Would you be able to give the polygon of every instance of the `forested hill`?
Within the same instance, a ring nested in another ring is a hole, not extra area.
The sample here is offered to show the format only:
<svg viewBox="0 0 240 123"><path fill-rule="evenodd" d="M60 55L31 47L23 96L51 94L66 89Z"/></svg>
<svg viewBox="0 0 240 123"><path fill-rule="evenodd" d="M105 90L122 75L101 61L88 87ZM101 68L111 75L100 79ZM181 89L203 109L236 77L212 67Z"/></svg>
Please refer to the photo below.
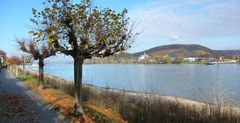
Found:
<svg viewBox="0 0 240 123"><path fill-rule="evenodd" d="M137 57L145 53L152 56L165 56L167 55L171 57L175 57L179 55L182 55L186 57L193 57L202 56L202 55L215 57L219 56L219 52L203 46L195 44L186 45L180 44L170 44L172 45L167 45L155 47L141 52L136 53L132 54L136 57Z"/></svg>

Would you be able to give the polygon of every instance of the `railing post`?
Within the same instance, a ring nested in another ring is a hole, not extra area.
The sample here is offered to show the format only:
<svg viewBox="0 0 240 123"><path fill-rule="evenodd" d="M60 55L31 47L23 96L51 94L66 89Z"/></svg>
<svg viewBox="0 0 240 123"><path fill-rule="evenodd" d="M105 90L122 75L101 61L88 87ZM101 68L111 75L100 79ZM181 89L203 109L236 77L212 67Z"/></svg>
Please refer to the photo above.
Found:
<svg viewBox="0 0 240 123"><path fill-rule="evenodd" d="M18 65L16 65L16 77L18 77Z"/></svg>

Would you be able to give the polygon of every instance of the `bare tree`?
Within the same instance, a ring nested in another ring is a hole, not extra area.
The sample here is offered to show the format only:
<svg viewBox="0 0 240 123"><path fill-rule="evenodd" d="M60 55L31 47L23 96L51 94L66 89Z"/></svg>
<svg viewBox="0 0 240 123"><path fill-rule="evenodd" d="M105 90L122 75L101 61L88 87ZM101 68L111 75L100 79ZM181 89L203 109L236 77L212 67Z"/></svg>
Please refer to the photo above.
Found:
<svg viewBox="0 0 240 123"><path fill-rule="evenodd" d="M39 68L39 77L38 81L39 83L39 87L40 89L44 89L44 59L45 59L51 56L55 55L56 51L54 47L50 46L47 45L49 44L44 44L44 42L27 41L25 40L17 40L19 47L20 50L29 54L31 54L34 59L40 61L38 62Z"/></svg>
<svg viewBox="0 0 240 123"><path fill-rule="evenodd" d="M85 59L90 59L93 57L106 57L128 49L132 44L134 42L134 38L137 34L132 33L135 26L129 24L129 18L126 17L127 11L125 8L121 13L117 13L109 8L101 9L97 7L93 7L90 0L83 0L79 3L73 3L68 0L48 0L48 2L43 4L46 6L42 11L38 12L33 8L32 12L35 17L30 19L35 24L36 29L30 32L35 36L35 40L39 40L43 37L47 36L50 45L51 43L57 50L66 55L70 55L74 60L74 79L75 93L76 105L75 112L78 113L83 114L82 105L82 66Z"/></svg>

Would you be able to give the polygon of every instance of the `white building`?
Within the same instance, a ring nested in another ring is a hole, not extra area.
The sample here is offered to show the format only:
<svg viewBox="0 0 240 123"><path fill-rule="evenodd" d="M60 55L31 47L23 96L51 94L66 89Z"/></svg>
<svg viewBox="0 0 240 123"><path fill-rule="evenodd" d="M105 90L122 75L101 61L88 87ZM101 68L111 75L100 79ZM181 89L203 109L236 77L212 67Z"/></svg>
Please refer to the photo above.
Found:
<svg viewBox="0 0 240 123"><path fill-rule="evenodd" d="M237 63L237 60L229 59L224 59L221 61L219 62L226 63Z"/></svg>
<svg viewBox="0 0 240 123"><path fill-rule="evenodd" d="M208 57L207 60L209 62L214 62L216 59L213 57Z"/></svg>
<svg viewBox="0 0 240 123"><path fill-rule="evenodd" d="M138 61L141 61L149 57L148 55L144 53L144 54L138 57Z"/></svg>
<svg viewBox="0 0 240 123"><path fill-rule="evenodd" d="M184 58L184 62L196 62L197 60L197 58L193 57L187 57L189 58Z"/></svg>

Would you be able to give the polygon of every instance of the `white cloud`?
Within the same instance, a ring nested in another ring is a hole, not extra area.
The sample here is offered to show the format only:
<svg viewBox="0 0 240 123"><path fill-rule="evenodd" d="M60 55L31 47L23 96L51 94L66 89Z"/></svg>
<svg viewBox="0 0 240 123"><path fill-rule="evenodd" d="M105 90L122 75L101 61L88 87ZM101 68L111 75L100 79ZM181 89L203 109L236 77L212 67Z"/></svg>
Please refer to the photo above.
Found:
<svg viewBox="0 0 240 123"><path fill-rule="evenodd" d="M155 1L145 5L137 7L130 11L130 17L135 20L139 21L140 23L136 29L140 31L144 30L143 31L138 39L145 40L157 40L165 38L171 40L192 40L212 37L219 36L229 36L240 35L240 1L238 0L187 0L179 0L172 2L157 2Z"/></svg>
<svg viewBox="0 0 240 123"><path fill-rule="evenodd" d="M181 38L180 37L176 35L172 35L169 40L173 41L177 41Z"/></svg>

